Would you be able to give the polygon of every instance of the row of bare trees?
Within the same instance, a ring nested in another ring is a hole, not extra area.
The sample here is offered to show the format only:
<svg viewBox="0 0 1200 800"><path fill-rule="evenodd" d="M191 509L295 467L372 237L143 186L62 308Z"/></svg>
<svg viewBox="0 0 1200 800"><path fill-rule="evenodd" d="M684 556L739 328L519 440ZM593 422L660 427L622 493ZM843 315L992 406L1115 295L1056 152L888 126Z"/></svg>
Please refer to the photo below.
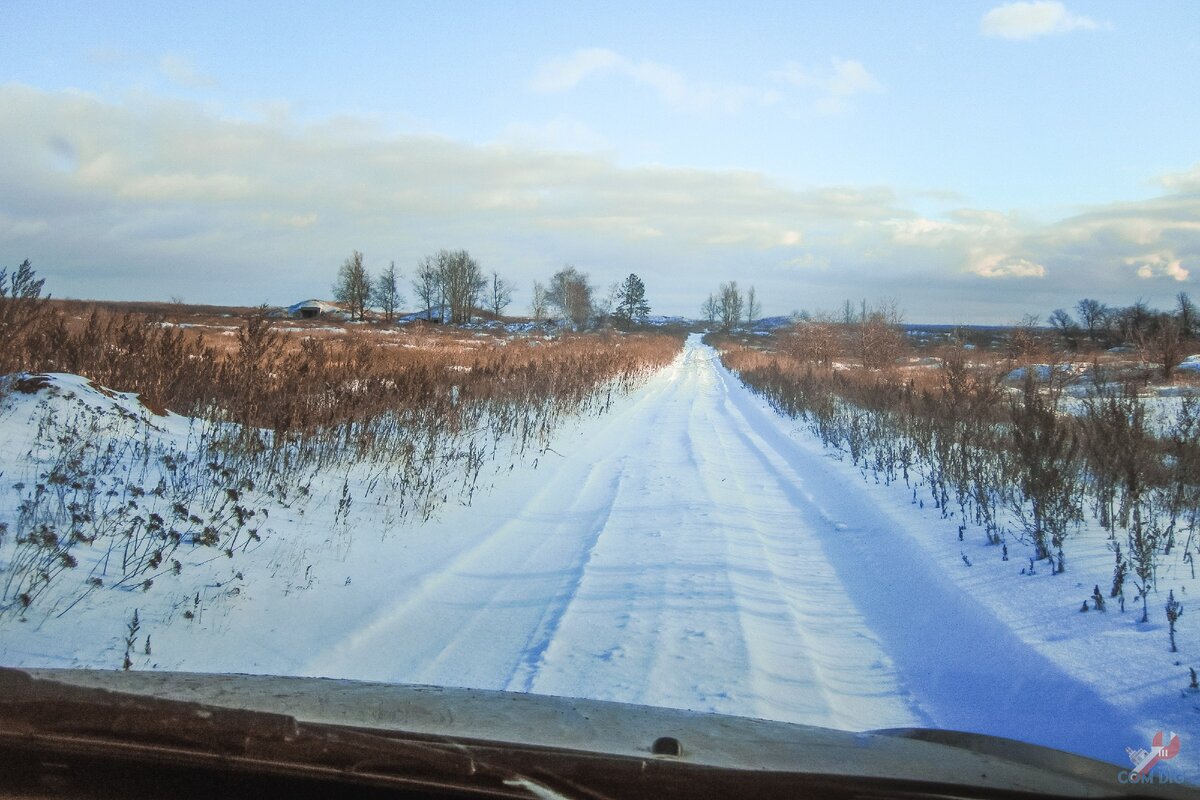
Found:
<svg viewBox="0 0 1200 800"><path fill-rule="evenodd" d="M334 298L344 304L352 319L363 320L367 308L374 306L382 309L386 322L392 322L404 299L399 288L400 275L396 269L394 260L377 277L372 278L364 266L363 254L356 250L341 264L333 290Z"/></svg>
<svg viewBox="0 0 1200 800"><path fill-rule="evenodd" d="M511 305L516 287L496 271L486 275L478 262L465 250L442 250L419 261L411 284L416 299L425 310L426 319L457 324L469 323L478 309L485 309L498 317ZM578 330L612 321L624 329L645 321L651 311L645 295L645 284L637 274L631 274L622 282L612 284L604 295L594 287L588 274L569 264L553 274L548 282L535 281L529 310L536 323L555 317ZM393 262L375 278L364 267L362 253L356 250L341 266L333 289L335 298L345 305L352 319L362 319L369 308L379 308L390 323L404 300L398 286L402 277ZM752 288L747 296L751 311L759 308ZM732 291L740 318L741 298L734 282Z"/></svg>
<svg viewBox="0 0 1200 800"><path fill-rule="evenodd" d="M828 368L838 359L855 359L866 369L877 369L892 365L904 352L906 341L901 314L895 301L884 301L872 306L863 300L856 311L848 304L840 317L830 314L806 315L782 333L782 348L800 361L811 361Z"/></svg>
<svg viewBox="0 0 1200 800"><path fill-rule="evenodd" d="M639 276L631 272L623 282L612 284L605 295L600 295L591 282L590 275L569 264L554 273L547 283L534 282L530 312L536 322L546 321L553 315L578 330L591 326L612 322L623 328L629 328L646 320L651 310L647 301L645 284Z"/></svg>
<svg viewBox="0 0 1200 800"><path fill-rule="evenodd" d="M1055 309L1048 319L1049 324L1057 333L1068 348L1074 351L1086 346L1107 348L1122 346L1135 348L1147 363L1158 364L1162 379L1170 380L1179 362L1200 339L1200 313L1186 292L1179 292L1174 310L1164 311L1151 308L1144 300L1139 300L1127 307L1110 307L1094 299L1084 298L1075 305L1078 321L1065 309Z"/></svg>
<svg viewBox="0 0 1200 800"><path fill-rule="evenodd" d="M741 325L744 318L746 326L752 326L762 313L761 305L758 300L755 288L752 286L743 294L735 280L720 284L717 293L708 295L701 307L702 316L711 324L719 324L722 331L730 331Z"/></svg>
<svg viewBox="0 0 1200 800"><path fill-rule="evenodd" d="M426 311L427 319L433 320L435 311L439 321L461 324L470 322L478 308L485 308L498 316L511 304L514 287L496 271L486 275L477 261L466 250L442 250L435 254L427 256L418 263L412 286L415 295ZM403 276L397 271L394 261L373 279L364 266L362 253L356 250L341 265L333 290L336 299L345 304L352 319L363 319L368 308L380 308L386 322L392 322L405 299L399 287Z"/></svg>

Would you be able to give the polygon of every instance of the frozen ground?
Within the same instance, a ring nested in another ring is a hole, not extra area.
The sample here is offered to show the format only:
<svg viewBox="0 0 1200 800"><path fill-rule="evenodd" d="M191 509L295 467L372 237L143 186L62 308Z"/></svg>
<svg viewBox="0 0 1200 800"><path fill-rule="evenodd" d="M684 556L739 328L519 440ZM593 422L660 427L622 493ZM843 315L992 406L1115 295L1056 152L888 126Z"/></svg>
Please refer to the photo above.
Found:
<svg viewBox="0 0 1200 800"><path fill-rule="evenodd" d="M134 667L311 675L514 690L700 709L850 729L931 725L1014 737L1125 764L1125 747L1145 747L1159 729L1180 732L1185 752L1171 766L1196 781L1200 773L1189 743L1200 730L1197 696L1183 691L1199 628L1181 619L1179 654L1168 654L1160 598L1153 598L1152 624L1137 626L1135 613L1079 614L1079 604L1112 567L1103 543L1076 546L1070 573L1020 577L1023 560L1014 542L1008 563L981 540L957 542L957 523L914 505L911 488L875 485L749 393L694 336L678 360L602 416L572 424L537 461L498 471L471 507L451 505L429 524L388 526L385 500L357 504L350 525L334 509L345 472L315 487L307 507L274 508L264 542L229 563L192 566L148 592L97 592L67 614L0 618L0 664L118 667L127 617L135 607L153 642L152 655L138 649ZM32 469L28 401L17 398L0 418L5 482ZM1197 586L1182 571L1165 577L1175 587Z"/></svg>

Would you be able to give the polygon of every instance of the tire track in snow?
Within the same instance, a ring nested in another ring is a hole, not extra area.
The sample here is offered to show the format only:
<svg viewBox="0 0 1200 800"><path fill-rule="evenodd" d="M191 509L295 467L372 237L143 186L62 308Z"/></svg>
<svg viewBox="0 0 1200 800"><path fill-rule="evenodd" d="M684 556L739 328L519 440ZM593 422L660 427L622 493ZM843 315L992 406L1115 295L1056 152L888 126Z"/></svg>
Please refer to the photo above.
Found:
<svg viewBox="0 0 1200 800"><path fill-rule="evenodd" d="M767 530L790 527L795 512L780 492L767 498L756 485L770 485L770 476L758 475L738 486L746 466L758 469L758 461L729 428L726 386L717 379L711 351L691 344L670 391L659 396L666 409L661 426L651 430L643 452L623 465L627 472L610 520L624 520L598 544L532 688L536 691L686 707L846 727L876 724L911 724L919 720L896 695L895 677L875 667L887 658L856 630L841 634L848 620L825 621L814 638L794 608L798 601L786 590L793 585L815 605L828 600L838 586L829 586L832 569L817 556L802 564L795 544L766 546ZM853 679L840 682L828 673L842 667L870 676L866 689ZM828 668L828 649L851 652ZM687 501L668 505L661 498L676 495ZM812 577L826 575L822 585Z"/></svg>
<svg viewBox="0 0 1200 800"><path fill-rule="evenodd" d="M678 536L666 526L686 516L686 510L672 495L688 497L693 493L675 483L679 471L666 474L645 465L660 463L665 456L674 465L679 451L667 447L675 433L672 420L676 408L689 404L688 393L680 386L689 373L688 363L695 355L690 349L669 376L669 390L659 396L660 407L652 423L630 417L630 429L650 438L637 444L634 455L622 458L624 476L609 519L609 527L588 564L575 597L565 611L557 635L548 648L539 673L530 684L534 691L553 694L579 694L606 699L681 705L673 691L695 706L695 683L677 672L665 694L647 677L663 653L664 621L686 617L689 612L674 601L684 592L669 588L703 567L693 558L680 558ZM698 603L710 603L712 592L693 584L687 592ZM694 627L686 637L699 649L709 644ZM695 658L689 666L696 668L704 662Z"/></svg>
<svg viewBox="0 0 1200 800"><path fill-rule="evenodd" d="M439 562L424 564L419 578L384 607L348 624L349 633L327 645L299 670L300 674L503 689L532 649L545 647L534 642L542 620L554 616L554 606L567 604L574 592L569 577L579 572L610 508L620 474L612 459L570 460L515 503L503 503L506 513L492 517L457 508L450 525L465 519L492 525L463 550ZM586 442L601 442L613 455L628 451L630 430L625 417L654 412L660 405L656 399L667 387L672 364L640 391L627 407L586 436ZM612 486L593 503L582 503L590 494L600 492L606 480ZM480 619L497 614L501 617L483 625ZM542 466L545 471L556 469L552 461ZM427 529L417 528L413 535L425 535Z"/></svg>
<svg viewBox="0 0 1200 800"><path fill-rule="evenodd" d="M555 446L566 455L536 472L498 483L494 494L413 536L439 531L463 540L463 549L413 566L413 581L383 607L362 614L309 665L312 674L522 690L708 710L847 728L932 724L1044 742L1112 760L1112 741L1140 742L1133 725L1074 679L1052 666L923 557L899 519L878 507L856 473L836 463L808 435L791 439L794 424L778 416L719 364L713 351L692 340L678 359L583 436ZM1072 704L1071 713L1046 713L1049 704Z"/></svg>
<svg viewBox="0 0 1200 800"><path fill-rule="evenodd" d="M721 388L715 435L724 453L739 453L741 460L727 468L741 495L756 498L744 508L755 548L770 571L770 594L783 608L799 642L794 657L803 661L811 672L812 688L825 704L825 725L845 729L860 729L882 725L928 725L929 717L907 697L901 676L866 622L826 554L821 541L829 535L831 526L825 519L814 519L794 502L789 481L795 477L785 475L764 456L766 441L747 434L747 422L731 395L746 392L740 384L727 382L719 374L724 368L714 360L714 376ZM788 687L797 681L795 671L775 669L768 706L776 709L775 716L810 722L815 712L789 695Z"/></svg>
<svg viewBox="0 0 1200 800"><path fill-rule="evenodd" d="M705 497L704 466L696 453L695 421L699 399L713 388L703 351L690 347L685 372L677 382L671 400L679 409L662 445L674 444L678 449L669 463L680 468L669 476L678 491L693 501L659 526L673 531L663 542L664 590L649 649L653 658L637 701L722 712L753 707L755 674L751 661L751 651L742 614L738 610L734 573L751 567L732 568L724 545L726 526L720 507L696 500ZM655 476L657 464L649 462L639 465Z"/></svg>
<svg viewBox="0 0 1200 800"><path fill-rule="evenodd" d="M712 497L729 496L734 502L720 504L725 517L727 561L731 564L756 564L758 570L740 570L735 584L738 608L746 631L757 711L763 716L855 730L890 719L890 724L918 724L921 720L898 695L898 680L879 644L869 635L822 553L813 531L807 528L778 484L778 475L761 470L753 444L742 437L738 417L730 413L729 386L719 379L713 361L706 372L712 389L703 403L697 403L699 421L693 423L693 439L702 455L702 473Z"/></svg>

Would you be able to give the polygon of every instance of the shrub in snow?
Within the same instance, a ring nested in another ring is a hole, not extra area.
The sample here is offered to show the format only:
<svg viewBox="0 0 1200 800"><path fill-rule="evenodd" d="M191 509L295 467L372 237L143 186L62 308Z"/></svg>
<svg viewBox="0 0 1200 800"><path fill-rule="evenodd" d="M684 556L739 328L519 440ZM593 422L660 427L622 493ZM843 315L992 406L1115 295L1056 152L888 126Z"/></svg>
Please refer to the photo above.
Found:
<svg viewBox="0 0 1200 800"><path fill-rule="evenodd" d="M1115 563L1112 587L1110 593L1110 597L1115 598L1119 596L1123 596L1123 585L1128 567L1126 562L1122 558L1119 542L1114 542L1115 552Z"/></svg>
<svg viewBox="0 0 1200 800"><path fill-rule="evenodd" d="M1035 559L1050 559L1054 573L1062 572L1065 564L1062 546L1071 525L1083 519L1077 503L1079 476L1078 463L1079 443L1072 425L1058 414L1053 402L1044 395L1032 379L1027 377L1021 401L1011 404L1013 450L1018 471L1020 495L1014 498L1012 505L1035 549ZM1057 550L1057 563L1053 558Z"/></svg>
<svg viewBox="0 0 1200 800"><path fill-rule="evenodd" d="M1172 589L1165 607L1166 615L1169 626L1170 652L1177 652L1176 639L1175 641L1176 629L1176 624L1179 618L1183 613L1183 606L1174 597Z"/></svg>

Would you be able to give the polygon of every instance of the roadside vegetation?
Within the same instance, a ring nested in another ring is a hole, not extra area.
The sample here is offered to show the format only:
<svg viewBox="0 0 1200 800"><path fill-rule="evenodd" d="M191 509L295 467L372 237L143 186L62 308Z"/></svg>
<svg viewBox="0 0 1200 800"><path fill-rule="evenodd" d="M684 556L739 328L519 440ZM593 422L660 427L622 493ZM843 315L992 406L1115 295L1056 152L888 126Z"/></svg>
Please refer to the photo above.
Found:
<svg viewBox="0 0 1200 800"><path fill-rule="evenodd" d="M1032 319L1002 331L959 330L931 334L902 328L894 304L847 306L841 314L804 315L768 336L712 334L724 363L782 413L800 420L827 446L843 452L869 480L912 487L912 503L937 508L943 518L957 520L961 561L972 564L961 542L980 535L1000 559L1014 562L1013 575L1071 573L1073 539L1100 535L1112 556L1111 578L1080 593L1078 610L1134 612L1141 622L1175 622L1183 608L1163 579L1195 578L1195 560L1200 554L1200 382L1188 354L1200 351L1195 311L1184 294L1175 310L1161 313L1142 304L1111 310L1087 299L1079 304L1086 324L1076 325L1065 312L1055 311L1052 328L1040 326Z"/></svg>
<svg viewBox="0 0 1200 800"><path fill-rule="evenodd" d="M35 396L36 444L26 456L30 474L0 476L2 491L16 493L16 518L0 520L0 614L26 614L43 596L56 598L47 613L63 613L84 597L105 588L142 591L211 559L229 559L259 544L270 529L270 513L304 508L317 493L336 530L349 537L363 504L386 505L387 526L428 518L447 502L469 503L488 477L522 460L543 458L560 423L566 418L598 414L678 354L683 336L653 332L504 335L422 323L407 328L286 324L261 309L205 325L183 323L184 306L170 314L120 312L47 301L28 261L10 273L0 271L0 376L0 399ZM64 593L49 590L68 577L77 588Z"/></svg>

